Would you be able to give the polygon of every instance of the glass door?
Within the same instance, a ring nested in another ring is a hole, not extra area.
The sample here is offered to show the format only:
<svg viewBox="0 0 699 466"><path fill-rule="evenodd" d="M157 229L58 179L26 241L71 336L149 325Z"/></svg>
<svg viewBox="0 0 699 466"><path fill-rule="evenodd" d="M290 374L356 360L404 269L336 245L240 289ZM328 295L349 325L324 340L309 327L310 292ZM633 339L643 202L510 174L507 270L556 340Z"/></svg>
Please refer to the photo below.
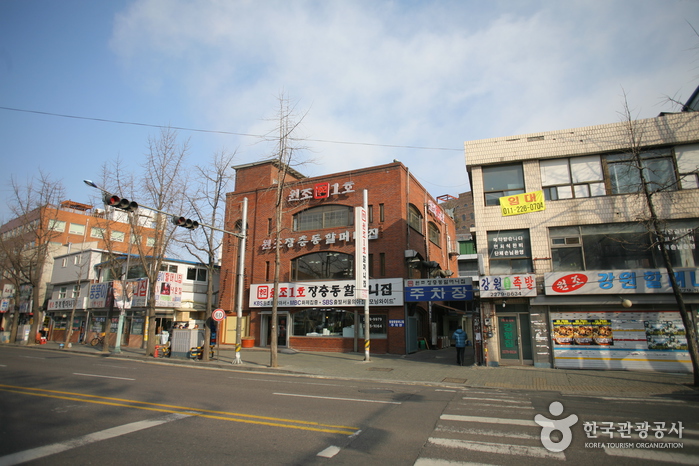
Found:
<svg viewBox="0 0 699 466"><path fill-rule="evenodd" d="M531 337L530 322L529 315L525 313L515 313L511 314L498 314L498 324L499 348L500 363L504 365L511 364L533 364Z"/></svg>

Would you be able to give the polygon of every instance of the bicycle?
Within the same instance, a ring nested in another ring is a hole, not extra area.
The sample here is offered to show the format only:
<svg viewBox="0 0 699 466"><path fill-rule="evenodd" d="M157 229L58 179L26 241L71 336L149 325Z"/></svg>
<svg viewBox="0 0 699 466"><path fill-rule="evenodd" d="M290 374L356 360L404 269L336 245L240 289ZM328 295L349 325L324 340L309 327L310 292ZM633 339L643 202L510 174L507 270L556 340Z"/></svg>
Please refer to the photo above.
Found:
<svg viewBox="0 0 699 466"><path fill-rule="evenodd" d="M104 340L105 334L103 333L95 337L91 340L90 345L93 346L93 347L104 343Z"/></svg>
<svg viewBox="0 0 699 466"><path fill-rule="evenodd" d="M203 357L202 346L197 346L199 347L192 347L188 353L188 358L201 360ZM211 360L214 356L214 347L215 346L211 345L209 346L210 350L210 358Z"/></svg>

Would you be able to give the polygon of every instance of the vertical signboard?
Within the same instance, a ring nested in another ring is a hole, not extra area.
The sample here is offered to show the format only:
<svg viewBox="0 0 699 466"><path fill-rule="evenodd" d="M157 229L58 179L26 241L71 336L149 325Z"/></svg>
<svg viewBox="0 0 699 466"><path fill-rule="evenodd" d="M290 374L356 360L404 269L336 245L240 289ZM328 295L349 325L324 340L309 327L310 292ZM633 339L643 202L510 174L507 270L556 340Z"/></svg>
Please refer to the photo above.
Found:
<svg viewBox="0 0 699 466"><path fill-rule="evenodd" d="M368 255L368 221L366 208L361 207L355 207L355 258L356 280L356 297L359 299L368 299L369 278Z"/></svg>

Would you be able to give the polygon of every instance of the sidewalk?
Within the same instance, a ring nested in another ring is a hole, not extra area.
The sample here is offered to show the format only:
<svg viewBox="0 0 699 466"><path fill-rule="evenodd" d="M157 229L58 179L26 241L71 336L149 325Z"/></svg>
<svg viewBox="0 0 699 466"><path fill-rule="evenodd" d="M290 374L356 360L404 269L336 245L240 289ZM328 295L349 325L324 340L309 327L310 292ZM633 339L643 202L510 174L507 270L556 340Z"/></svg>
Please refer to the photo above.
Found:
<svg viewBox="0 0 699 466"><path fill-rule="evenodd" d="M365 362L363 353L338 353L298 352L281 348L278 353L278 368L270 368L270 350L261 348L243 349L241 355L242 365L234 364L235 350L230 346L221 347L217 359L207 362L178 358L146 358L144 349L123 347L120 354L101 352L101 348L77 344L67 349L60 349L57 342L34 346L38 350L66 351L106 357L139 359L152 363L177 364L237 371L258 371L262 372L353 379L366 379L396 383L429 384L452 387L553 391L568 394L581 394L626 397L680 396L699 401L699 391L692 386L693 378L692 374L674 374L650 372L552 369L535 368L531 366L502 366L498 367L456 366L455 349L425 350L405 356L387 355L371 355L371 362Z"/></svg>

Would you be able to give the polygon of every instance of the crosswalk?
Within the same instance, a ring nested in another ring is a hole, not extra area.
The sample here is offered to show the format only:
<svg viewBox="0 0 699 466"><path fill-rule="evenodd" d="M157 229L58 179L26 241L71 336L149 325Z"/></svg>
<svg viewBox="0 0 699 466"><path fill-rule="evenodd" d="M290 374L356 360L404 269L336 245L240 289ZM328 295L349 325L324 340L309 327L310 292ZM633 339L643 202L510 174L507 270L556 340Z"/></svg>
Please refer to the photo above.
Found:
<svg viewBox="0 0 699 466"><path fill-rule="evenodd" d="M622 459L631 460L642 459L660 463L685 464L699 464L699 456L688 454L688 449L675 450L627 448L592 448L580 441L563 451L557 452L546 449L541 442L542 427L533 420L538 413L552 418L556 417L534 407L531 400L515 392L488 390L469 390L450 404L440 418L415 465L420 466L439 466L509 464L516 462L521 465L564 462L573 459L578 462L582 454L591 462L602 464L614 464ZM690 437L699 437L699 431L688 430L683 440L692 451L696 451L699 441ZM558 432L551 434L554 441L561 440ZM628 441L634 446L639 445L640 439Z"/></svg>

